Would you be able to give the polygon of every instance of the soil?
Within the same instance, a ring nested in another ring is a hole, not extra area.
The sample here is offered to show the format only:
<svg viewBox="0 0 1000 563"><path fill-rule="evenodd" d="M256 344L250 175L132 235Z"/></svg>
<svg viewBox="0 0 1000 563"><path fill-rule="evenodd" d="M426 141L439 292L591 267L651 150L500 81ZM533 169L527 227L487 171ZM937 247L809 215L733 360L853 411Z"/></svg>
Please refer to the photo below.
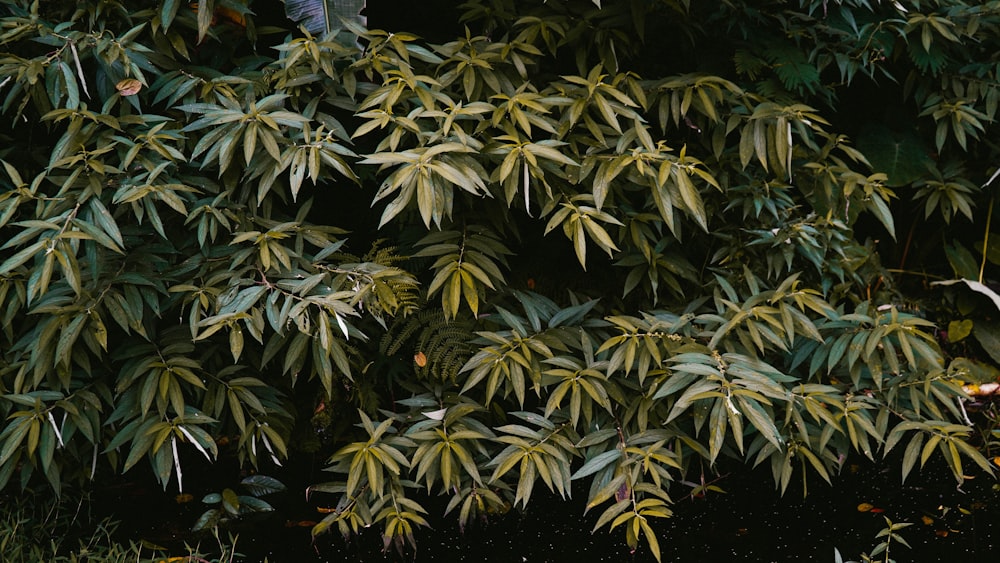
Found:
<svg viewBox="0 0 1000 563"><path fill-rule="evenodd" d="M913 524L898 532L911 546L891 545L891 557L900 563L960 560L983 561L1000 560L1000 485L979 471L960 488L942 461L932 459L922 471L912 473L905 484L900 484L899 459L848 464L829 486L813 473L809 474L808 495L803 499L801 480L794 479L783 497L776 492L768 469L742 470L714 481L725 493L712 492L703 497L691 497L691 486L677 483L672 489L674 517L654 523L664 562L735 561L745 562L833 561L836 547L846 560L857 560L879 542L874 536L887 525L885 519ZM270 474L286 483L290 490L265 497L276 510L233 526L228 532L238 534L237 549L248 562L290 563L335 562L409 562L574 563L603 561L644 563L656 561L642 541L634 554L624 543L624 529L591 531L601 508L584 515L586 490L574 490L573 499L565 502L538 485L526 511L515 510L460 530L455 515L442 516L445 501L431 498L425 502L433 528L416 531L417 550L383 553L380 532L373 528L348 541L335 532L311 540L310 525L324 516L318 509L336 500L316 495L307 503L302 492L308 484L323 481L326 474L304 474L303 468L278 468ZM188 531L206 507L198 501L206 494L238 483L240 475L234 467L227 485L223 466L211 469L218 483L191 483L192 501L177 503L176 491L165 492L140 476L105 488L98 496L106 501L101 505L122 521L119 534L170 548L171 554L184 553L183 545L200 543L205 552L216 542L210 537L193 535Z"/></svg>

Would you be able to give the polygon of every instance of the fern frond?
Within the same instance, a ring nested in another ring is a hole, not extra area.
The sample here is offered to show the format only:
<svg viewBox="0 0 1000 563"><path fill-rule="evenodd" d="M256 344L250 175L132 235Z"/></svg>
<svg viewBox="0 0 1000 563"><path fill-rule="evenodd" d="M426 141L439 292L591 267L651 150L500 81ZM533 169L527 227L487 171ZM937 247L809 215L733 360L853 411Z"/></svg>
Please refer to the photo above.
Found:
<svg viewBox="0 0 1000 563"><path fill-rule="evenodd" d="M800 93L815 93L820 85L820 72L814 63L810 62L802 51L790 46L779 45L768 49L765 55L772 64L773 69L784 87L788 90Z"/></svg>
<svg viewBox="0 0 1000 563"><path fill-rule="evenodd" d="M750 80L756 80L760 74L767 65L766 61L763 60L747 50L740 49L736 51L733 57L733 62L737 72L741 75L747 76Z"/></svg>
<svg viewBox="0 0 1000 563"><path fill-rule="evenodd" d="M417 365L417 376L443 382L453 382L463 366L478 348L470 343L470 337L475 324L472 318L454 320L450 322L438 323L425 327L418 337L415 353L423 354L426 360L423 366Z"/></svg>
<svg viewBox="0 0 1000 563"><path fill-rule="evenodd" d="M398 318L390 327L379 343L379 353L389 356L410 352L414 358L415 370L418 377L442 382L453 381L468 359L478 348L470 342L474 338L475 321L472 317L449 320L441 309L427 309L404 318Z"/></svg>

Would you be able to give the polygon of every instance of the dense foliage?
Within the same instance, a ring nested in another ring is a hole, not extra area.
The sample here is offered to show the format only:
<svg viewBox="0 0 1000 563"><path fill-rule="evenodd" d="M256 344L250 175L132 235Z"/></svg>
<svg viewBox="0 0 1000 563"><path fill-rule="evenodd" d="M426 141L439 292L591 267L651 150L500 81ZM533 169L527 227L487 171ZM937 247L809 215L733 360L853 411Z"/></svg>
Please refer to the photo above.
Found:
<svg viewBox="0 0 1000 563"><path fill-rule="evenodd" d="M387 543L404 544L425 521L425 494L443 494L462 523L529 501L538 482L564 496L580 480L599 527L623 528L630 547L643 541L660 557L651 519L669 516L671 480L702 480L723 464L770 465L777 487L832 478L850 456L876 457L902 449L902 475L940 455L960 482L983 457L970 443L961 382L991 371L978 361L1000 351L990 318L987 265L1000 257L989 232L996 164L1000 2L836 0L626 1L622 2L473 0L422 29L369 30L348 19L341 28L297 27L274 0L1 1L0 98L3 112L0 187L0 486L25 486L43 478L54 488L150 462L161 482L182 488L189 454L215 459L224 446L251 467L266 467L306 451L323 452L337 480L310 487L310 494L337 493L340 503L313 531L381 526ZM907 289L952 293L929 321ZM964 279L965 284L928 288L918 281L935 277ZM952 323L946 337L931 322Z"/></svg>

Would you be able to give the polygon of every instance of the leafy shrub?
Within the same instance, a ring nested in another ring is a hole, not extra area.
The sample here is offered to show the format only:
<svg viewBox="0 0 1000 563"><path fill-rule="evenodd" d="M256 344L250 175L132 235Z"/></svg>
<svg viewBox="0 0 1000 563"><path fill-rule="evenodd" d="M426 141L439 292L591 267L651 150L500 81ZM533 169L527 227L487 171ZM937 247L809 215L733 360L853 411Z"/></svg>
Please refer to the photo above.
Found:
<svg viewBox="0 0 1000 563"><path fill-rule="evenodd" d="M876 535L876 539L884 538L874 546L870 554L864 552L861 556L861 561L868 563L879 561L886 563L893 563L897 560L889 558L891 547L895 542L908 548L910 547L904 538L896 532L913 524L909 523L893 523L890 519L885 517L886 527L879 531ZM845 563L839 551L835 547L835 563ZM858 563L853 561L849 561L846 563Z"/></svg>
<svg viewBox="0 0 1000 563"><path fill-rule="evenodd" d="M240 519L250 514L274 511L273 507L260 497L285 490L285 486L279 481L271 477L260 475L252 475L241 480L240 488L245 489L248 494L239 494L231 488L225 488L219 493L210 493L202 498L202 503L210 507L200 517L191 529L194 531L215 530L219 527L224 527L228 522Z"/></svg>
<svg viewBox="0 0 1000 563"><path fill-rule="evenodd" d="M1000 3L917 3L807 0L710 3L480 0L462 5L457 39L433 45L406 31L367 29L355 20L298 30L277 2L226 0L119 2L1 1L0 108L3 112L0 188L0 413L0 487L45 480L54 488L149 461L162 484L183 488L184 455L219 456L219 443L231 440L243 464L266 468L296 454L294 435L322 411L337 443L327 467L339 479L309 488L341 499L314 532L382 525L386 544L402 547L426 521L419 492L448 494L461 522L528 502L538 482L566 497L578 480L588 488L588 509L601 508L595 527L623 528L631 548L642 540L660 557L652 519L670 516L669 481L734 460L769 466L783 491L796 473L830 481L849 455L877 456L903 446L902 476L939 453L960 482L970 461L991 472L985 458L969 443L960 382L967 366L941 349L930 320L908 305L880 252L943 275L938 226L976 218L995 177L996 66ZM869 120L895 135L855 148L848 134L864 137Z"/></svg>

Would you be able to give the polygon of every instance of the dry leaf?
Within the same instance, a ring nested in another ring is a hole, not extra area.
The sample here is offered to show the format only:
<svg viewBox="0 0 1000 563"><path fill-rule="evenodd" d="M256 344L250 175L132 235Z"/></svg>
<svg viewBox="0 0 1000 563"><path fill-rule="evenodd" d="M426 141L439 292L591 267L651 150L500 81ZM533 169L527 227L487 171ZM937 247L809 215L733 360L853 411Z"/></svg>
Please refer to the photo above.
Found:
<svg viewBox="0 0 1000 563"><path fill-rule="evenodd" d="M425 367L427 364L427 359L426 355L422 352L417 352L414 356L414 361L418 367Z"/></svg>
<svg viewBox="0 0 1000 563"><path fill-rule="evenodd" d="M446 408L428 412L423 412L422 414L430 419L437 420L443 420L444 417L448 409Z"/></svg>
<svg viewBox="0 0 1000 563"><path fill-rule="evenodd" d="M221 6L215 9L214 16L220 16L224 19L240 27L246 27L246 21L244 17L240 12Z"/></svg>
<svg viewBox="0 0 1000 563"><path fill-rule="evenodd" d="M629 489L628 481L623 481L623 482L616 492L615 495L616 502L620 502L630 497L631 493Z"/></svg>
<svg viewBox="0 0 1000 563"><path fill-rule="evenodd" d="M121 96L129 96L137 94L142 89L142 84L139 80L132 78L127 78L120 81L116 84L116 88Z"/></svg>

